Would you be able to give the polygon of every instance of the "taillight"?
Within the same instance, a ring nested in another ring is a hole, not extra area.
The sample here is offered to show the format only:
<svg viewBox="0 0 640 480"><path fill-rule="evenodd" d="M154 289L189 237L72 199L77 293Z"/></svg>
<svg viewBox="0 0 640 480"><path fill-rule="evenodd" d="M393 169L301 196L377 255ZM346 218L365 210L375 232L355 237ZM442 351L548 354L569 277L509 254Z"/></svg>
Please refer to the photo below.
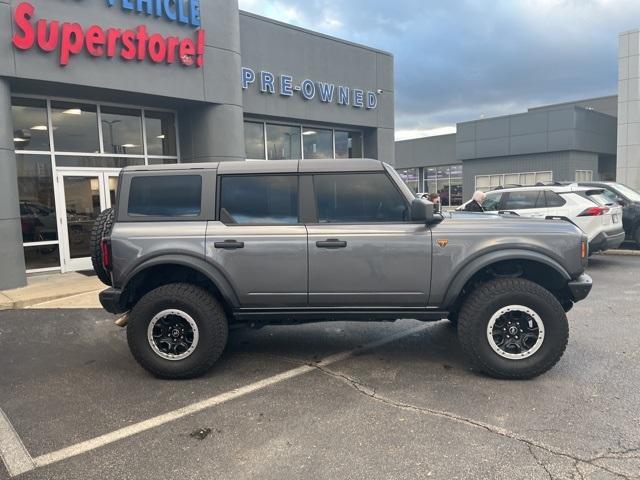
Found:
<svg viewBox="0 0 640 480"><path fill-rule="evenodd" d="M587 241L583 239L581 243L581 258L583 261L587 259L588 257L588 245Z"/></svg>
<svg viewBox="0 0 640 480"><path fill-rule="evenodd" d="M592 207L588 208L578 215L579 217L594 216L599 216L603 215L609 211L609 207L605 206L595 206L597 207Z"/></svg>
<svg viewBox="0 0 640 480"><path fill-rule="evenodd" d="M111 271L112 264L111 259L111 241L107 238L103 238L100 243L101 254L102 258L102 264L103 268L107 271Z"/></svg>

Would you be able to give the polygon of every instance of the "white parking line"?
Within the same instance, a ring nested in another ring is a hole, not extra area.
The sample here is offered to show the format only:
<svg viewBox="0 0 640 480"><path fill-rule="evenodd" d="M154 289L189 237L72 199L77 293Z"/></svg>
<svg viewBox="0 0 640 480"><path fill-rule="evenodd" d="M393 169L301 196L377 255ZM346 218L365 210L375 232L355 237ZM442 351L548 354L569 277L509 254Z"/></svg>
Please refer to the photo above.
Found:
<svg viewBox="0 0 640 480"><path fill-rule="evenodd" d="M209 398L187 406L114 431L74 445L32 459L24 449L30 463L23 462L17 465L28 470L21 470L19 473L58 462L99 448L148 430L202 411L293 378L303 375L316 369L315 365L304 365L256 382ZM316 363L319 366L328 366L346 359L357 353L372 349L411 335L428 328L427 323L417 326L380 339L355 349L330 356ZM21 443L15 432L11 429L16 440ZM9 470L10 476L18 475ZM1 435L0 440L4 440Z"/></svg>
<svg viewBox="0 0 640 480"><path fill-rule="evenodd" d="M0 408L0 456L8 472L11 477L27 472L35 468L35 464L15 430L4 412Z"/></svg>

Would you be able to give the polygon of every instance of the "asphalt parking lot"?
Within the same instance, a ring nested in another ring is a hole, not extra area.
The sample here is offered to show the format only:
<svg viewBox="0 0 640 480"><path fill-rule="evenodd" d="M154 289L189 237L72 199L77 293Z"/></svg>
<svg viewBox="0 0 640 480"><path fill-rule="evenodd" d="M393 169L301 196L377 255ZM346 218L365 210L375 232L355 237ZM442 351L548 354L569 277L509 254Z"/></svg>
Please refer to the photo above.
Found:
<svg viewBox="0 0 640 480"><path fill-rule="evenodd" d="M0 406L25 448L11 451L11 471L25 467L19 479L128 479L159 478L274 479L293 478L338 479L404 478L579 479L640 478L640 368L638 308L640 285L640 257L596 256L590 264L595 287L590 297L570 311L571 339L565 356L552 371L533 381L495 381L470 370L459 352L454 329L445 321L425 325L408 319L391 324L339 323L234 331L223 359L205 378L179 382L156 381L137 366L128 351L124 331L113 325L113 318L101 310L28 310L0 312ZM0 421L0 439L7 440L6 422ZM10 478L8 470L0 463L0 480Z"/></svg>

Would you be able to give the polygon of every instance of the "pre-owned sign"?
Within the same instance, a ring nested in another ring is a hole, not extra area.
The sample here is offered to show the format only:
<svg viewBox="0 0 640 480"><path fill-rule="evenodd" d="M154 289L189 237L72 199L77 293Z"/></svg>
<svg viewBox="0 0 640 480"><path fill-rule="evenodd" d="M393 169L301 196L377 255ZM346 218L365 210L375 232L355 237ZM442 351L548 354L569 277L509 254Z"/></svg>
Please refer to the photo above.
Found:
<svg viewBox="0 0 640 480"><path fill-rule="evenodd" d="M93 57L120 58L126 61L142 61L149 60L154 63L179 64L188 67L194 66L200 68L204 65L205 33L203 29L197 30L195 38L171 36L166 36L156 33L149 33L145 25L140 25L134 30L130 29L106 28L96 25L85 28L79 24L45 19L34 20L35 8L31 3L23 2L15 10L14 19L16 31L12 38L13 45L20 50L29 50L37 46L41 50L48 53L59 51L59 64L65 66L69 64L71 57L85 51ZM191 18L199 24L199 9ZM108 1L109 5L115 3Z"/></svg>

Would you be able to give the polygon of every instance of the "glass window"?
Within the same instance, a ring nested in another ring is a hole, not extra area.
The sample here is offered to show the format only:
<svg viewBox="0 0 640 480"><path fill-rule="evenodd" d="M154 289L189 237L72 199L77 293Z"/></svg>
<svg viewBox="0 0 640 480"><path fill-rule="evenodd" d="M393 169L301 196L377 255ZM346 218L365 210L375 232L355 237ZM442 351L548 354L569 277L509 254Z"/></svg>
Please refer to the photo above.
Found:
<svg viewBox="0 0 640 480"><path fill-rule="evenodd" d="M165 156L177 156L177 147L175 121L175 115L170 112L165 112L145 110L145 123L148 155ZM104 120L104 107L102 110ZM106 127L103 122L103 129Z"/></svg>
<svg viewBox="0 0 640 480"><path fill-rule="evenodd" d="M504 185L502 186L520 186L520 174L505 174L504 179Z"/></svg>
<svg viewBox="0 0 640 480"><path fill-rule="evenodd" d="M487 194L485 200L482 204L483 209L486 211L497 211L500 207L500 203L503 197L503 193L492 192L492 193Z"/></svg>
<svg viewBox="0 0 640 480"><path fill-rule="evenodd" d="M131 181L128 210L129 215L135 216L174 217L187 217L200 215L201 209L201 196L202 180L200 175L165 175L161 176L144 176L134 177Z"/></svg>
<svg viewBox="0 0 640 480"><path fill-rule="evenodd" d="M576 170L575 173L575 181L578 182L591 182L593 179L593 171L589 170Z"/></svg>
<svg viewBox="0 0 640 480"><path fill-rule="evenodd" d="M362 132L335 131L335 157L339 159L352 158L363 158L362 147Z"/></svg>
<svg viewBox="0 0 640 480"><path fill-rule="evenodd" d="M313 128L304 128L302 133L303 137L304 155L304 159L334 159L333 148L333 134L332 130L328 130Z"/></svg>
<svg viewBox="0 0 640 480"><path fill-rule="evenodd" d="M69 167L92 168L122 168L133 165L144 165L145 163L144 158L109 157L85 156L56 155L55 158L57 167ZM170 161L175 164L175 159Z"/></svg>
<svg viewBox="0 0 640 480"><path fill-rule="evenodd" d="M55 244L54 245L34 246L26 246L24 249L26 268L28 270L32 270L50 268L60 268L60 256L59 245Z"/></svg>
<svg viewBox="0 0 640 480"><path fill-rule="evenodd" d="M265 159L264 128L264 123L248 122L244 122L245 144L245 155L247 159Z"/></svg>
<svg viewBox="0 0 640 480"><path fill-rule="evenodd" d="M27 243L32 242L57 241L58 237L54 191L50 156L32 155L17 155L17 171L23 242Z"/></svg>
<svg viewBox="0 0 640 480"><path fill-rule="evenodd" d="M546 206L550 208L555 207L559 207L564 206L566 202L561 196L554 192L550 191L546 191Z"/></svg>
<svg viewBox="0 0 640 480"><path fill-rule="evenodd" d="M536 172L535 175L535 179L536 183L541 182L552 182L553 180L553 172L549 171L545 171L547 172Z"/></svg>
<svg viewBox="0 0 640 480"><path fill-rule="evenodd" d="M314 181L319 223L349 223L360 222L364 223L383 222L401 222L409 219L409 211L404 199L388 176L382 173L365 174L316 175Z"/></svg>
<svg viewBox="0 0 640 480"><path fill-rule="evenodd" d="M294 175L286 176L270 176L266 175L254 176L242 175L244 176L223 176L221 183L220 218L224 221L229 218L238 224L298 224L298 177Z"/></svg>
<svg viewBox="0 0 640 480"><path fill-rule="evenodd" d="M419 192L420 183L419 178L419 168L409 168L407 169L401 169L397 170L397 172L401 178L413 191L415 193Z"/></svg>
<svg viewBox="0 0 640 480"><path fill-rule="evenodd" d="M104 153L109 154L118 154L143 155L144 153L142 134L142 116L140 110L103 106L101 109L101 118Z"/></svg>
<svg viewBox="0 0 640 480"><path fill-rule="evenodd" d="M490 189L490 177L488 176L476 176L476 190L485 191L491 190Z"/></svg>
<svg viewBox="0 0 640 480"><path fill-rule="evenodd" d="M506 210L515 210L539 208L545 208L545 202L542 189L537 191L524 191L510 192L507 197L507 199L503 208Z"/></svg>
<svg viewBox="0 0 640 480"><path fill-rule="evenodd" d="M437 167L437 172L436 193L440 194L441 204L444 206L450 206L450 171L449 167L443 166L441 167Z"/></svg>
<svg viewBox="0 0 640 480"><path fill-rule="evenodd" d="M450 206L458 206L462 205L463 201L462 188L463 190L463 169L462 165L452 165L450 168Z"/></svg>
<svg viewBox="0 0 640 480"><path fill-rule="evenodd" d="M297 159L301 158L301 127L267 124L267 147L269 160L292 159Z"/></svg>
<svg viewBox="0 0 640 480"><path fill-rule="evenodd" d="M60 102L51 102L54 143L56 151L99 153L100 148L99 141L97 115L97 108L95 105Z"/></svg>
<svg viewBox="0 0 640 480"><path fill-rule="evenodd" d="M98 176L64 176L64 183L65 207L67 219L67 230L70 258L82 258L91 256L90 238L93 226L101 211L100 188L100 181Z"/></svg>
<svg viewBox="0 0 640 480"><path fill-rule="evenodd" d="M19 98L12 98L12 113L14 129L13 135L14 145L16 150L45 151L50 151L49 132L46 105L46 101L33 99Z"/></svg>
<svg viewBox="0 0 640 480"><path fill-rule="evenodd" d="M437 193L437 169L433 167L429 167L425 169L425 187L424 191L426 192L433 193Z"/></svg>

